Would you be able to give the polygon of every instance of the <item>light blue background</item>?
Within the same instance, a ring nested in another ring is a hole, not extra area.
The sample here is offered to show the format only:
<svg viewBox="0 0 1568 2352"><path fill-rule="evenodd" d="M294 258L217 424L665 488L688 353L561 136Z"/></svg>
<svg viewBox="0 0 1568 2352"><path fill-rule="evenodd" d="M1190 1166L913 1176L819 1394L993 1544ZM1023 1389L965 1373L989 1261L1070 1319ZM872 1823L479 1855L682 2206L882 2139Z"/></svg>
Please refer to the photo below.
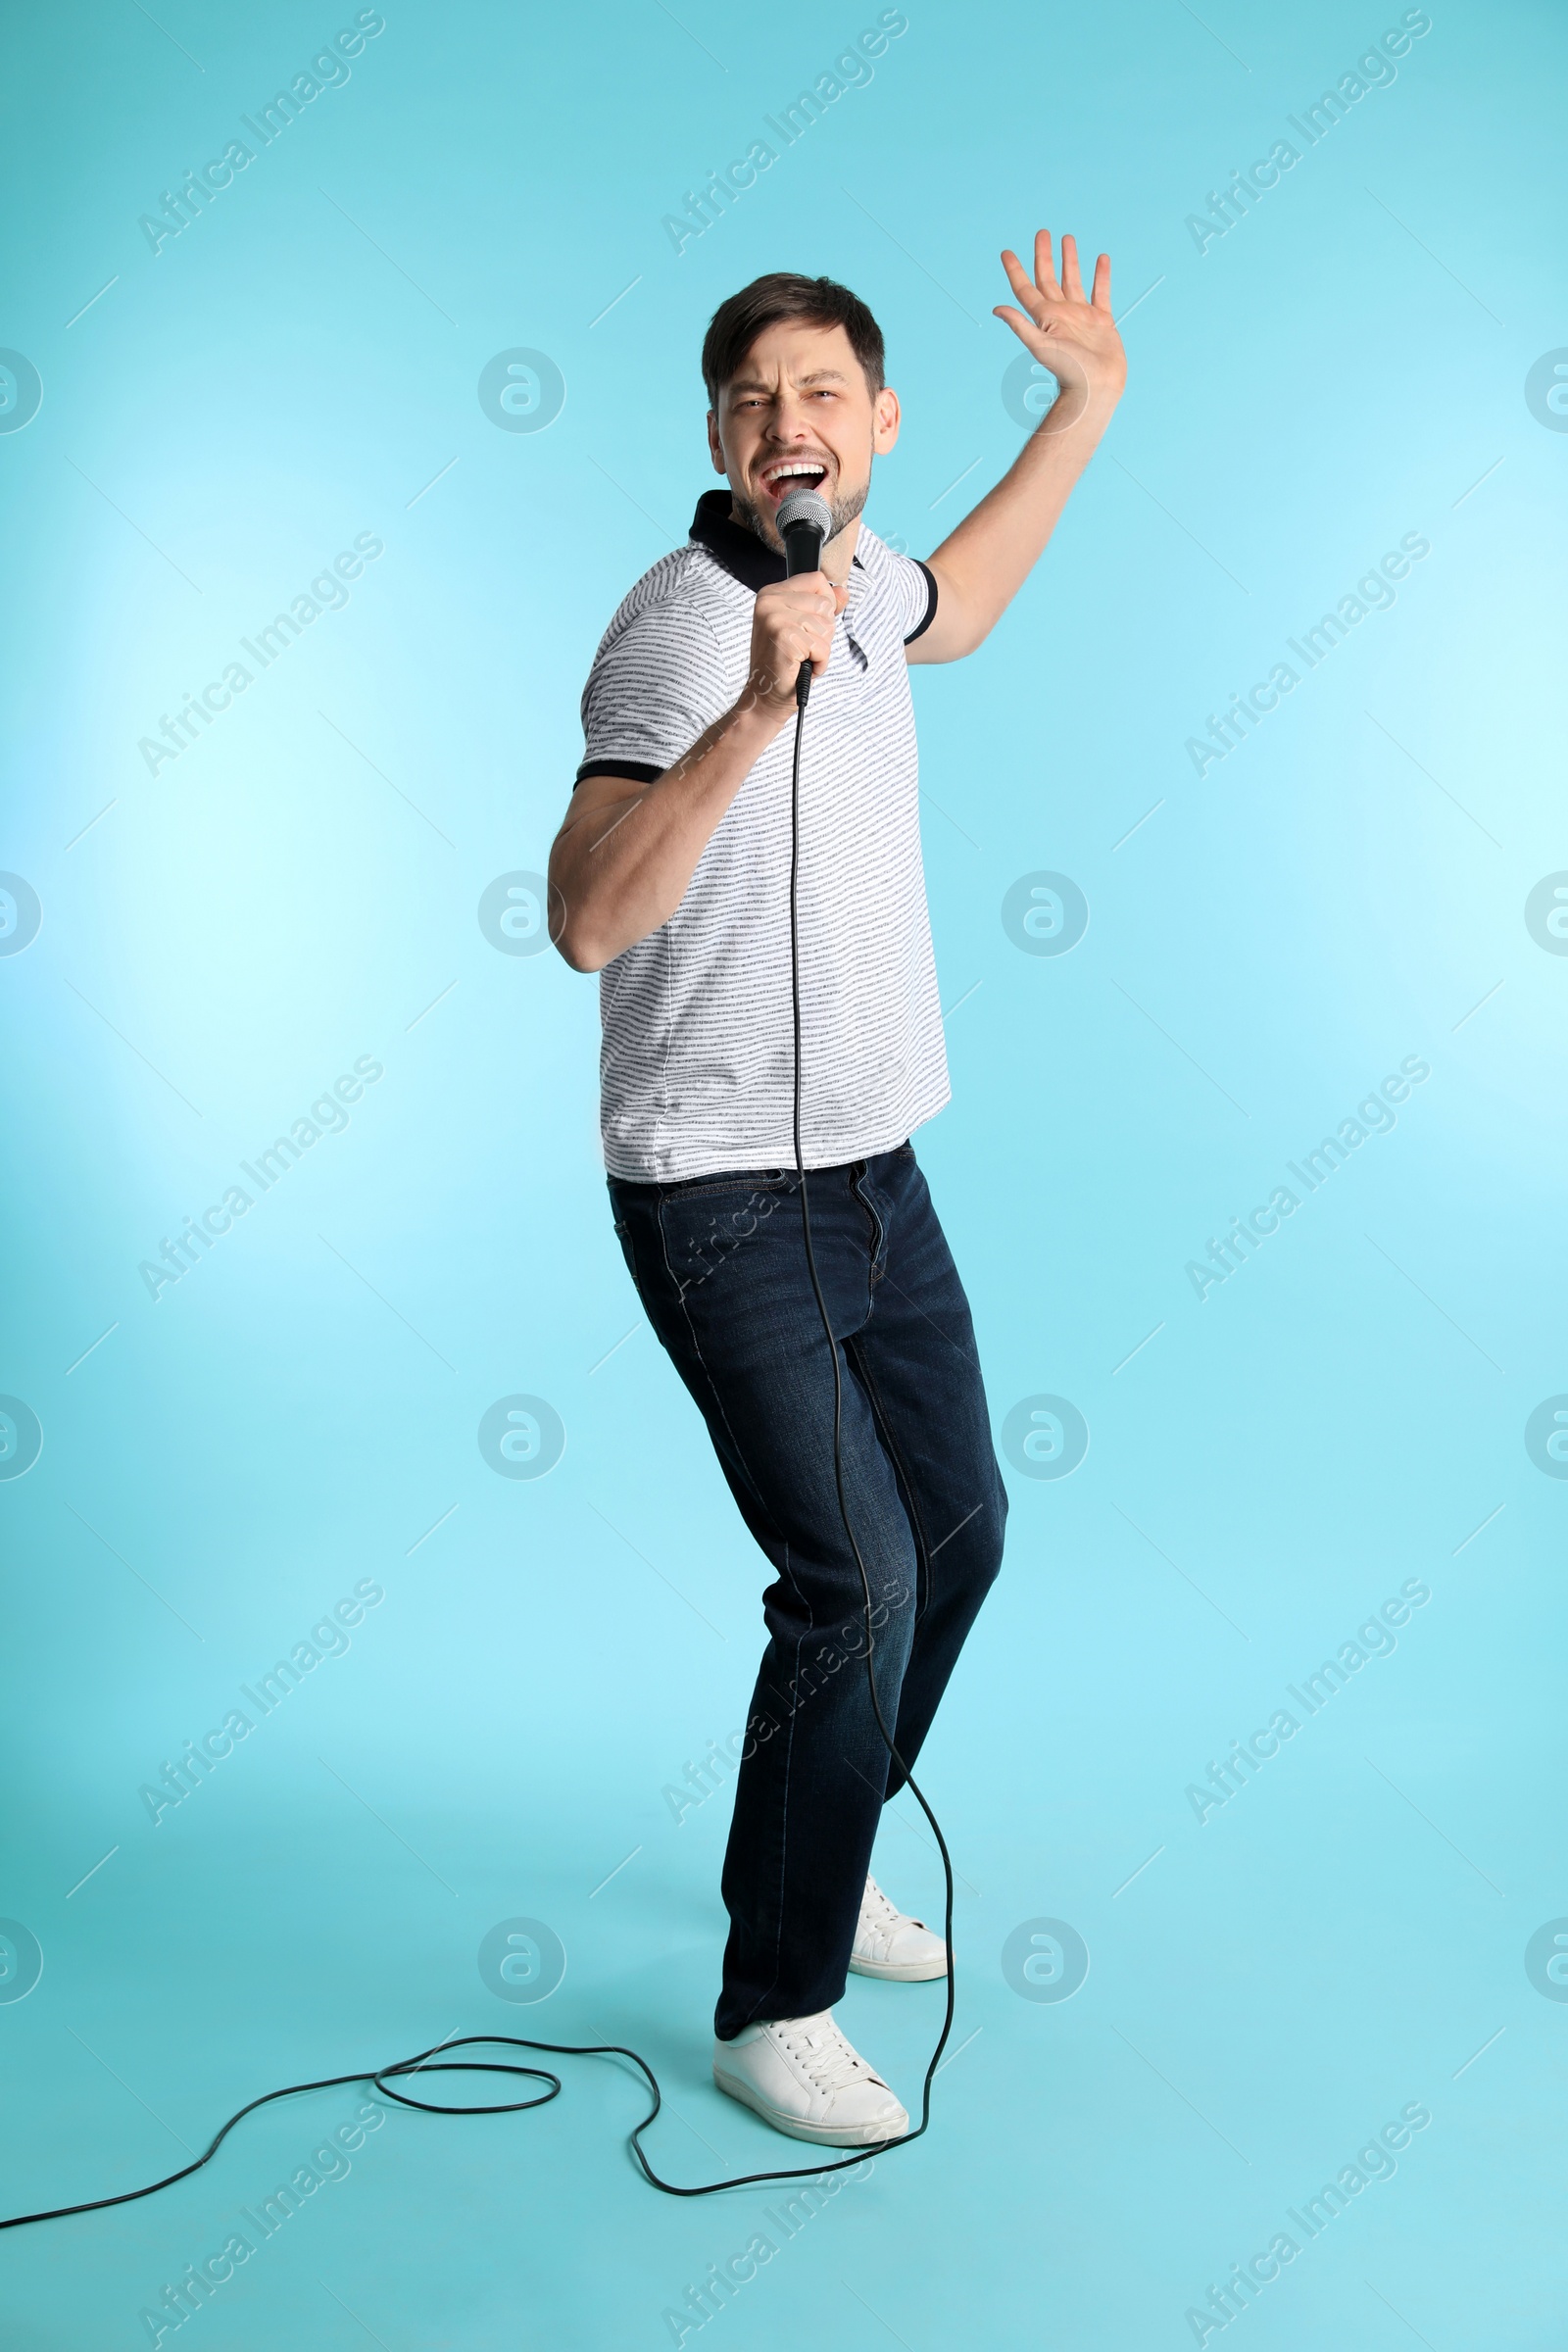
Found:
<svg viewBox="0 0 1568 2352"><path fill-rule="evenodd" d="M873 303L907 420L868 518L923 555L1013 456L998 249L1048 223L1113 253L1130 391L1038 574L976 658L918 675L929 880L956 1100L919 1147L973 1298L997 1423L1032 1394L1070 1399L1092 1434L1071 1478L1010 1480L1010 1552L922 1770L957 1859L957 2023L929 2138L843 2190L688 2346L1191 2344L1186 2313L1411 2100L1433 2123L1237 2321L1255 2352L1558 2342L1567 2013L1526 1979L1527 1939L1561 1913L1562 1526L1568 1492L1526 1455L1526 1416L1567 1387L1561 1225L1567 964L1526 931L1526 894L1568 861L1562 772L1562 436L1529 410L1526 372L1568 339L1559 249L1563 20L1543 5L1435 5L1430 33L1237 225L1200 255L1185 220L1401 17L1397 6L916 7L875 70L678 258L660 222L877 17L847 4L747 16L694 0L576 13L398 0L359 60L156 258L136 223L355 13L104 3L8 14L3 176L13 269L0 333L43 377L39 415L0 442L6 538L1 862L39 894L39 935L0 965L6 1019L6 1306L0 1383L41 1420L41 1459L1 1493L8 1807L0 1910L42 1943L42 1981L1 2011L4 2211L107 2193L169 2170L258 2090L487 2029L633 2041L667 2087L655 2155L689 2181L793 2157L707 2081L727 1794L673 1819L662 1789L743 1718L764 1581L685 1397L640 1323L599 1189L595 990L553 956L498 954L475 912L496 876L543 867L580 745L575 701L601 628L708 486L696 351L716 301L764 268L832 271ZM543 2114L461 2124L398 2114L178 2335L203 2347L597 2348L672 2342L664 2310L764 2226L760 2191L677 2205L641 2185L623 2151L641 2095L616 2067L579 2061ZM251 2120L201 2177L148 2204L0 2239L14 2352L143 2344L140 2314L352 2110L336 2091ZM1432 1076L1239 1273L1199 1301L1183 1267L1409 1054ZM1244 746L1199 779L1183 744L1408 532L1432 551ZM152 1300L136 1268L361 1055L385 1075L187 1277ZM192 1797L153 1825L136 1792L364 1578L386 1597ZM1242 1793L1200 1825L1184 1791L1411 1577L1432 1599ZM362 532L385 553L197 743L151 777L136 745ZM906 2095L936 2035L941 1993L852 1982L844 2023ZM548 2003L506 2004L478 1977L480 1938L517 1914L549 1922L569 1957ZM475 1443L484 1410L514 1393L546 1398L567 1437L547 1478L496 1477ZM1092 1962L1070 2001L1020 2000L1001 1973L1006 1936L1039 1916L1070 1922ZM567 394L547 431L501 432L479 408L480 369L515 346L549 354ZM1071 876L1091 917L1070 955L1022 955L1002 927L1004 893L1032 870ZM912 1908L940 1899L934 1856L900 1806L877 1869Z"/></svg>

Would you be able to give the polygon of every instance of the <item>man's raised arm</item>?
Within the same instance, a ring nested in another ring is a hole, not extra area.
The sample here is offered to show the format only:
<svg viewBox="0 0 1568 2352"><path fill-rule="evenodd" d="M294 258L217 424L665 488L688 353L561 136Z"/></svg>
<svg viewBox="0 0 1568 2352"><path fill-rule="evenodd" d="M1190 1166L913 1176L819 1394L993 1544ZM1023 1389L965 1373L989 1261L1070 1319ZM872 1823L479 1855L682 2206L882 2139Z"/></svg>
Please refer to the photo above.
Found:
<svg viewBox="0 0 1568 2352"><path fill-rule="evenodd" d="M1110 263L1102 254L1096 264L1092 295L1085 298L1074 238L1062 236L1060 282L1054 270L1051 234L1037 232L1033 280L1010 248L1001 258L1021 309L1000 305L994 313L1012 328L1031 355L1057 378L1059 394L1007 473L928 559L938 586L937 610L931 627L909 646L910 662L948 662L968 654L984 640L1042 554L1068 498L1109 420L1125 382L1125 359L1110 308Z"/></svg>

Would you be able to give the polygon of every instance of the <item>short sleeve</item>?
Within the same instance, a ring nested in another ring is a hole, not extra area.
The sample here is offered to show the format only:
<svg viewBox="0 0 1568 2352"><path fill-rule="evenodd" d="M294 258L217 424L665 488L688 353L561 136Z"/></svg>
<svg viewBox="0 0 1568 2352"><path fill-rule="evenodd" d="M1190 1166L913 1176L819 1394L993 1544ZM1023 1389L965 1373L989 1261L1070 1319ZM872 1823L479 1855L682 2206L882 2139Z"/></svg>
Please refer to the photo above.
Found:
<svg viewBox="0 0 1568 2352"><path fill-rule="evenodd" d="M924 633L935 616L938 591L934 575L921 561L888 550L887 556L892 601L906 646Z"/></svg>
<svg viewBox="0 0 1568 2352"><path fill-rule="evenodd" d="M666 598L646 607L602 642L581 699L585 751L575 781L597 774L624 774L639 782L651 782L678 760L726 706L724 667L710 622L684 600Z"/></svg>

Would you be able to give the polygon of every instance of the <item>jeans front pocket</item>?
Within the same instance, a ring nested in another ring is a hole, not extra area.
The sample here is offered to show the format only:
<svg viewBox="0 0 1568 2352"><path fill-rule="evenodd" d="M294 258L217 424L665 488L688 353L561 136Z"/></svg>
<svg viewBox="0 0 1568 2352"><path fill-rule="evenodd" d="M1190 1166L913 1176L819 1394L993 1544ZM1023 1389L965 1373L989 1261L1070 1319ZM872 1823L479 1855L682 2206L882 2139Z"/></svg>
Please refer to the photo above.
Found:
<svg viewBox="0 0 1568 2352"><path fill-rule="evenodd" d="M787 1168L765 1168L757 1170L713 1173L658 1187L662 1202L675 1202L733 1193L778 1192L795 1184L795 1171Z"/></svg>
<svg viewBox="0 0 1568 2352"><path fill-rule="evenodd" d="M662 1189L659 1213L666 1262L684 1297L708 1284L759 1236L795 1190L794 1171L759 1170L721 1179L705 1179Z"/></svg>

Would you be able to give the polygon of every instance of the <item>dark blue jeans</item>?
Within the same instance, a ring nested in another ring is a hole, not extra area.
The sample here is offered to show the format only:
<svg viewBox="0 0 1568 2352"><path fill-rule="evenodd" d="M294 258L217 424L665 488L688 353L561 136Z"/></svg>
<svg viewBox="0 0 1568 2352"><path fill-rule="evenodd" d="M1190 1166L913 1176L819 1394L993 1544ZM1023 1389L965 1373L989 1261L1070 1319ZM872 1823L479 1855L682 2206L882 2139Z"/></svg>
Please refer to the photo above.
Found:
<svg viewBox="0 0 1568 2352"><path fill-rule="evenodd" d="M906 1777L892 1766L869 1700L864 1592L840 1518L833 1465L833 1365L808 1273L796 1173L778 1169L710 1176L671 1185L610 1181L616 1231L652 1325L701 1410L741 1514L776 1572L762 1598L768 1638L748 1718L721 1888L731 1924L714 2031L729 2039L749 2023L819 2013L841 1997L880 1808ZM870 1583L876 1690L902 1759L912 1767L966 1635L1001 1562L1006 1499L995 1457L968 1304L910 1145L808 1176L812 1239L844 1377L843 1448L846 1498Z"/></svg>

